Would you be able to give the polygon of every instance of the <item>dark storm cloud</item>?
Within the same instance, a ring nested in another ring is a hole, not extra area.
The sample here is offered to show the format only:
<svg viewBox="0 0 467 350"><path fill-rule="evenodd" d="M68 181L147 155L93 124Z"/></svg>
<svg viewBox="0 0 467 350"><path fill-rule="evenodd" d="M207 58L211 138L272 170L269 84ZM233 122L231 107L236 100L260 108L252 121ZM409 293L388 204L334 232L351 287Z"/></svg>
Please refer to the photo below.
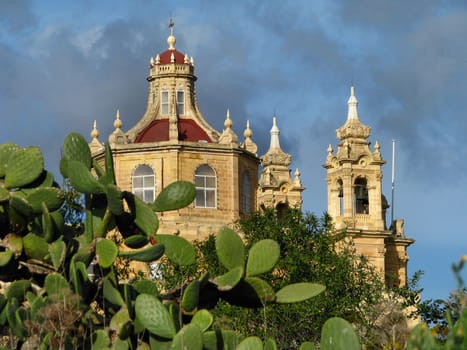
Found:
<svg viewBox="0 0 467 350"><path fill-rule="evenodd" d="M437 245L430 254L438 254L439 231L461 236L461 220L466 214L456 189L466 178L467 90L467 45L465 39L467 28L467 5L460 1L415 0L411 1L308 1L290 2L275 0L261 2L248 0L234 2L201 0L185 2L138 0L60 2L56 1L0 1L0 113L3 123L0 133L0 142L11 140L23 145L35 144L43 149L49 169L58 175L58 159L63 138L71 131L78 131L88 139L95 118L104 143L112 131L116 110L120 109L124 130L131 128L143 114L146 106L149 57L166 50L169 18L174 17L178 51L194 56L198 99L203 116L218 130L222 132L226 109L230 109L235 131L242 142L245 123L248 118L261 156L268 150L273 114L277 115L283 149L293 156L292 172L299 166L304 186L304 209L321 213L326 207L326 174L323 168L328 144L337 145L335 130L345 122L350 83L355 83L361 121L372 127L371 143L379 140L384 158L389 161L384 170L384 190L387 195L392 138L398 141L398 168L401 179L396 207L406 219L408 236L424 241L423 249L411 253L416 269L421 268L429 245ZM453 258L447 252L442 266L449 266ZM438 217L444 217L450 226L448 230Z"/></svg>
<svg viewBox="0 0 467 350"><path fill-rule="evenodd" d="M14 32L33 28L37 23L37 19L32 9L32 1L28 0L20 0L12 1L4 0L0 2L0 26L7 30Z"/></svg>

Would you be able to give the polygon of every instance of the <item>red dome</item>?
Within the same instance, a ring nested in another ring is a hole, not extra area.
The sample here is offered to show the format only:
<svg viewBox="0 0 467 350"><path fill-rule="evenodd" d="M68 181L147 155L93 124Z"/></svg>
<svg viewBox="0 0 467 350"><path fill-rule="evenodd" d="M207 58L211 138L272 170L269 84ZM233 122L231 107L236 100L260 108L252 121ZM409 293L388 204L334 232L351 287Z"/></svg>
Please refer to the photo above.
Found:
<svg viewBox="0 0 467 350"><path fill-rule="evenodd" d="M161 119L152 121L143 131L141 131L135 140L135 143L169 141L169 119ZM194 120L188 119L178 119L178 140L181 141L197 142L202 141L212 142L211 138L207 134L202 128L198 126Z"/></svg>
<svg viewBox="0 0 467 350"><path fill-rule="evenodd" d="M172 63L171 58L172 54L174 55L174 59L176 64L184 64L185 55L182 53L174 49L169 49L159 55L160 60L160 64L168 64Z"/></svg>

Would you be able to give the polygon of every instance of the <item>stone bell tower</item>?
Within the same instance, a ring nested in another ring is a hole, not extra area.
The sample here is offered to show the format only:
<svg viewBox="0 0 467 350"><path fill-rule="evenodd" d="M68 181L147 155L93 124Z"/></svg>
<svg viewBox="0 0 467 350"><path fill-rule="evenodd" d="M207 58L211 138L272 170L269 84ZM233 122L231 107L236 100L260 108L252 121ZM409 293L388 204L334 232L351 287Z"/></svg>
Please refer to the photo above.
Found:
<svg viewBox="0 0 467 350"><path fill-rule="evenodd" d="M350 97L348 101L348 113L346 122L336 131L339 141L336 153L329 144L326 162L323 166L327 169L328 203L328 213L333 219L336 229L346 229L347 233L352 239L358 253L366 256L369 260L384 277L387 284L401 286L406 284L407 274L407 247L415 241L411 239L406 239L403 230L400 229L402 220L396 220L388 230L386 220L386 210L389 206L386 199L382 193L382 167L386 162L382 159L378 142L376 142L372 151L369 140L371 128L360 121L357 108L358 104L354 86L351 86Z"/></svg>

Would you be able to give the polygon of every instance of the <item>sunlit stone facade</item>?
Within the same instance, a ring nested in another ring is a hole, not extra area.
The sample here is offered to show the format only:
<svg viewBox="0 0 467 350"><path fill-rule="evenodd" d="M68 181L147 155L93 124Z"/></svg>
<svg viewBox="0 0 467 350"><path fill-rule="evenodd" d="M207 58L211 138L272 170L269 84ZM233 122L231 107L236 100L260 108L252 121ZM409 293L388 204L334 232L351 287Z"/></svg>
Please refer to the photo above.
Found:
<svg viewBox="0 0 467 350"><path fill-rule="evenodd" d="M382 159L378 142L375 143L373 150L370 149L369 137L371 129L360 121L357 108L358 102L352 85L348 106L348 113L346 122L337 131L337 137L340 141L335 152L329 144L326 162L323 166L327 169L328 203L328 212L334 221L336 229L346 229L353 242L358 253L366 256L382 275L388 285L402 286L406 284L407 278L407 247L415 241L404 236L403 220L396 220L388 225L386 221L386 211L389 207L386 199L382 192L382 167L386 162Z"/></svg>

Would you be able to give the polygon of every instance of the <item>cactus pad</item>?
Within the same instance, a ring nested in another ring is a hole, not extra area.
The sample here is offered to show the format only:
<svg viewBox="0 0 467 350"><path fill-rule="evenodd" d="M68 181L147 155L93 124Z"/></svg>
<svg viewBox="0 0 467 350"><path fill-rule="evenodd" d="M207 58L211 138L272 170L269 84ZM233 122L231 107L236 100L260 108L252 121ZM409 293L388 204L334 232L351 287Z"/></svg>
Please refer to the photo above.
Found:
<svg viewBox="0 0 467 350"><path fill-rule="evenodd" d="M128 247L134 249L136 249L144 247L149 242L149 238L147 236L143 235L133 235L128 237L124 240L124 244Z"/></svg>
<svg viewBox="0 0 467 350"><path fill-rule="evenodd" d="M327 288L323 285L314 283L301 282L303 283L296 283L288 285L283 288L276 293L276 301L279 303L292 303L302 301L308 299L317 295L323 292Z"/></svg>
<svg viewBox="0 0 467 350"><path fill-rule="evenodd" d="M143 293L157 296L159 293L157 287L157 286L153 281L142 279L135 281L133 285L134 289L140 294L144 294Z"/></svg>
<svg viewBox="0 0 467 350"><path fill-rule="evenodd" d="M8 143L1 144L0 147L0 178L5 176L7 163L10 157L15 151L19 149L18 145L12 142L6 142Z"/></svg>
<svg viewBox="0 0 467 350"><path fill-rule="evenodd" d="M185 239L181 237L173 235L159 234L155 236L157 241L165 246L165 253L170 261L175 264L179 266L185 266L190 265L195 263L196 253L194 247Z"/></svg>
<svg viewBox="0 0 467 350"><path fill-rule="evenodd" d="M33 214L33 208L21 192L12 192L10 196L10 200L9 203L11 207L17 211L17 212L25 217L31 217Z"/></svg>
<svg viewBox="0 0 467 350"><path fill-rule="evenodd" d="M96 244L96 254L98 258L98 263L100 267L107 268L112 266L118 254L118 248L116 244L112 241L108 239L100 239Z"/></svg>
<svg viewBox="0 0 467 350"><path fill-rule="evenodd" d="M0 187L0 202L4 202L8 201L10 197L10 193L6 188L2 187Z"/></svg>
<svg viewBox="0 0 467 350"><path fill-rule="evenodd" d="M49 296L54 295L61 295L65 296L67 293L71 291L70 285L69 285L67 281L61 274L57 273L53 273L46 276L44 284L44 287L46 291Z"/></svg>
<svg viewBox="0 0 467 350"><path fill-rule="evenodd" d="M120 339L127 339L129 335L131 328L131 321L129 313L127 307L123 306L112 318L109 326L110 330L115 331Z"/></svg>
<svg viewBox="0 0 467 350"><path fill-rule="evenodd" d="M202 336L201 332L199 328L196 324L188 324L181 329L175 336L173 339L172 349L195 350L203 350L203 343Z"/></svg>
<svg viewBox="0 0 467 350"><path fill-rule="evenodd" d="M262 303L269 302L271 302L275 300L276 296L273 289L272 288L267 282L257 277L247 277L245 280L246 284L247 283L251 286Z"/></svg>
<svg viewBox="0 0 467 350"><path fill-rule="evenodd" d="M90 150L88 145L86 141L83 136L76 132L72 132L66 136L62 148L62 158L69 160L75 160L80 162L85 165L87 169L91 168L92 159ZM65 175L66 174L61 173L65 177L69 177Z"/></svg>
<svg viewBox="0 0 467 350"><path fill-rule="evenodd" d="M246 268L246 276L250 276L257 275L270 271L278 261L280 254L280 249L279 245L276 241L269 239L265 239L255 243L250 249L247 263Z"/></svg>
<svg viewBox="0 0 467 350"><path fill-rule="evenodd" d="M263 350L263 344L260 338L255 336L251 336L246 338L242 341L240 343L235 349L238 350Z"/></svg>
<svg viewBox="0 0 467 350"><path fill-rule="evenodd" d="M28 147L17 149L9 158L6 166L5 177L5 186L8 188L15 188L24 186L29 184L38 178L44 170L44 159L41 150L37 147Z"/></svg>
<svg viewBox="0 0 467 350"><path fill-rule="evenodd" d="M106 191L108 206L111 212L115 215L120 215L124 212L123 205L123 197L122 193L115 184L107 184L106 187Z"/></svg>
<svg viewBox="0 0 467 350"><path fill-rule="evenodd" d="M214 279L214 283L217 285L218 289L222 291L226 291L230 290L236 286L242 278L244 269L243 270L243 266L236 266L228 271L228 272L222 275L217 277Z"/></svg>
<svg viewBox="0 0 467 350"><path fill-rule="evenodd" d="M31 282L27 280L22 279L14 281L10 284L6 291L6 297L9 301L10 300L14 298L18 300L18 301L22 301L23 300L26 293L30 288L31 286Z"/></svg>
<svg viewBox="0 0 467 350"><path fill-rule="evenodd" d="M13 256L13 252L11 250L8 250L0 252L0 267L6 266L11 260Z"/></svg>
<svg viewBox="0 0 467 350"><path fill-rule="evenodd" d="M197 324L200 328L202 332L204 332L208 330L211 326L213 322L213 317L211 313L207 310L205 309L201 309L196 312L192 318L191 323Z"/></svg>
<svg viewBox="0 0 467 350"><path fill-rule="evenodd" d="M23 247L26 254L29 258L41 260L45 258L48 253L48 244L44 238L32 233L30 233L23 237Z"/></svg>
<svg viewBox="0 0 467 350"><path fill-rule="evenodd" d="M358 338L351 324L345 320L337 317L334 317L327 320L324 325L322 329L321 339L320 344L320 349L325 350L343 349L354 350L360 350L361 348Z"/></svg>
<svg viewBox="0 0 467 350"><path fill-rule="evenodd" d="M157 216L156 215L151 207L139 198L133 194L125 191L123 195L127 203L134 218L134 222L143 233L150 236L156 233L159 225Z"/></svg>
<svg viewBox="0 0 467 350"><path fill-rule="evenodd" d="M84 164L78 161L74 160L68 160L65 167L67 170L68 177L70 180L71 184L76 190L85 194L100 194L104 193L104 186L97 180L95 178Z"/></svg>
<svg viewBox="0 0 467 350"><path fill-rule="evenodd" d="M245 250L244 245L240 237L236 232L231 229L227 228L222 228L219 232L216 238L216 249L219 260L226 268L231 269L238 266L244 266L245 254Z"/></svg>
<svg viewBox="0 0 467 350"><path fill-rule="evenodd" d="M135 307L136 316L148 331L158 336L169 339L173 338L176 332L176 330L171 316L165 307L157 297L146 294L141 294L136 298Z"/></svg>
<svg viewBox="0 0 467 350"><path fill-rule="evenodd" d="M185 181L177 181L165 187L157 197L154 203L154 207L155 211L167 211L179 209L185 207L191 203L195 199L196 195L196 191L195 187L192 183Z"/></svg>
<svg viewBox="0 0 467 350"><path fill-rule="evenodd" d="M231 330L218 330L216 331L210 331L203 333L203 345L205 349L210 350L215 350L219 349L218 344L223 344L225 349L237 349L237 345L239 344L242 339L241 335Z"/></svg>
<svg viewBox="0 0 467 350"><path fill-rule="evenodd" d="M26 198L30 204L35 214L39 214L42 213L42 203L46 203L45 204L47 208L50 212L58 210L62 205L64 201L64 197L63 193L60 189L52 187L40 187L30 191Z"/></svg>
<svg viewBox="0 0 467 350"><path fill-rule="evenodd" d="M199 297L200 289L200 284L199 280L193 280L186 288L183 293L181 304L183 310L189 313L195 311L198 306Z"/></svg>
<svg viewBox="0 0 467 350"><path fill-rule="evenodd" d="M144 249L131 251L119 251L118 256L132 260L146 262L151 262L158 259L163 255L164 251L164 245L158 244Z"/></svg>

